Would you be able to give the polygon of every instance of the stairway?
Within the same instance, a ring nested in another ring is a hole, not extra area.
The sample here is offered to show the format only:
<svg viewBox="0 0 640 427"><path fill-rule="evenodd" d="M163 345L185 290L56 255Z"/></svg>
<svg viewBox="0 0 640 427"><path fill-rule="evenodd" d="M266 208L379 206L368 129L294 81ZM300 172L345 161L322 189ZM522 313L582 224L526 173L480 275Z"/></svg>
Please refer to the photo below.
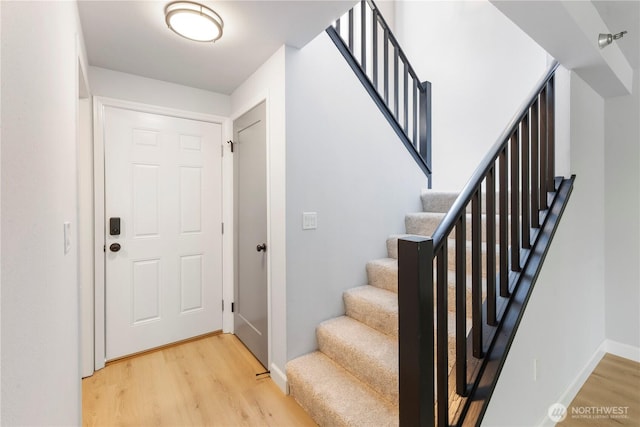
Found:
<svg viewBox="0 0 640 427"><path fill-rule="evenodd" d="M347 290L343 295L346 315L325 321L318 326L316 331L319 350L288 362L286 369L291 394L320 426L398 426L398 316L397 285L398 281L397 240L403 236L396 235L388 237L387 244L388 258L368 262L366 267L369 284ZM406 214L405 223L406 233L413 235L430 235L435 229L455 200L458 194L425 190L422 195L423 212ZM452 368L455 357L453 334L455 330L455 318L453 312L455 305L454 274L450 271L448 300L449 312L449 373ZM455 263L455 243L449 246L449 269L453 270ZM470 287L467 291L467 317L470 317ZM467 327L472 323L468 318ZM467 271L472 271L469 264Z"/></svg>

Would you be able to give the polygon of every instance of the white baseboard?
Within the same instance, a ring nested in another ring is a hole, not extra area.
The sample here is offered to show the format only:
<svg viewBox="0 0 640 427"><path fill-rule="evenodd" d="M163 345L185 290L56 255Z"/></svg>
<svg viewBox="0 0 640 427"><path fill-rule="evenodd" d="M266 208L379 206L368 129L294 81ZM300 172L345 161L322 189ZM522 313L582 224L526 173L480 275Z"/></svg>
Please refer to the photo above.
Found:
<svg viewBox="0 0 640 427"><path fill-rule="evenodd" d="M289 394L288 386L288 382L286 376L282 370L276 365L273 362L270 367L270 375L272 379L285 394Z"/></svg>
<svg viewBox="0 0 640 427"><path fill-rule="evenodd" d="M605 349L605 340L598 348L585 366L563 394L561 396L558 402L566 406L568 406L575 397L595 368L604 356L606 352Z"/></svg>
<svg viewBox="0 0 640 427"><path fill-rule="evenodd" d="M605 340L603 344L605 352L634 361L640 363L640 347L636 347L618 342L611 340Z"/></svg>
<svg viewBox="0 0 640 427"><path fill-rule="evenodd" d="M584 384L597 365L606 353L629 359L640 363L640 348L617 342L609 339L605 339L598 348L590 360L577 377L561 397L558 402L568 406L575 397L580 389Z"/></svg>
<svg viewBox="0 0 640 427"><path fill-rule="evenodd" d="M589 361L570 385L557 401L567 407L568 407L593 371L606 353L629 359L640 363L640 348L621 343L611 340L605 339L594 353ZM546 415L537 426L542 427L553 426L555 425Z"/></svg>

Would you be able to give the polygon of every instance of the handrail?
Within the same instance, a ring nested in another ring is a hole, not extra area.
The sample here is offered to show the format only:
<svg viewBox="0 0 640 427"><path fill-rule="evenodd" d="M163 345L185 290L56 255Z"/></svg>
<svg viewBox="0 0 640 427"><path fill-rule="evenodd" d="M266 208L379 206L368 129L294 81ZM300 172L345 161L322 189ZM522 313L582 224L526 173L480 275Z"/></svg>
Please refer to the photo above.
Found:
<svg viewBox="0 0 640 427"><path fill-rule="evenodd" d="M431 237L400 238L398 244L398 287L400 424L407 425L439 426L479 424L484 413L517 328L572 188L574 177L567 179L555 177L555 115L554 74L559 64L554 62L477 168ZM449 322L450 310L455 316L455 352L449 357ZM467 325L469 316L471 326L469 335ZM449 296L451 285L456 290ZM449 373L448 366L456 367ZM467 291L470 284L470 300Z"/></svg>
<svg viewBox="0 0 640 427"><path fill-rule="evenodd" d="M453 229L460 214L466 208L481 182L509 141L514 132L537 99L538 95L551 79L560 64L555 59L546 73L539 81L519 109L517 114L513 116L508 125L483 159L463 188L461 192L454 202L445 216L431 236L434 242L434 252L437 252L442 246L443 242Z"/></svg>
<svg viewBox="0 0 640 427"><path fill-rule="evenodd" d="M428 187L431 187L431 82L419 80L416 73L380 11L372 0L362 0L330 26L325 30L384 116L428 179ZM381 29L382 37L377 34Z"/></svg>

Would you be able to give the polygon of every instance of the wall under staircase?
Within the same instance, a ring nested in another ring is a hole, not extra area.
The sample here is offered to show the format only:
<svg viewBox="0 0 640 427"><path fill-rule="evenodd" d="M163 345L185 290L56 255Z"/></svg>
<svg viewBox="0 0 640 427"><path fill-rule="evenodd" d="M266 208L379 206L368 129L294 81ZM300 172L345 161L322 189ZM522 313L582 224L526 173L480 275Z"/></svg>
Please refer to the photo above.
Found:
<svg viewBox="0 0 640 427"><path fill-rule="evenodd" d="M287 349L288 360L316 349L315 327L322 321L343 314L342 293L347 289L367 283L365 266L367 261L384 257L386 253L385 241L389 234L404 232L404 213L420 209L419 193L426 185L426 178L407 151L398 143L396 135L380 113L326 33L322 33L300 51L287 51L286 66L286 94L287 116L286 126L287 236ZM318 230L302 230L302 212L318 212Z"/></svg>

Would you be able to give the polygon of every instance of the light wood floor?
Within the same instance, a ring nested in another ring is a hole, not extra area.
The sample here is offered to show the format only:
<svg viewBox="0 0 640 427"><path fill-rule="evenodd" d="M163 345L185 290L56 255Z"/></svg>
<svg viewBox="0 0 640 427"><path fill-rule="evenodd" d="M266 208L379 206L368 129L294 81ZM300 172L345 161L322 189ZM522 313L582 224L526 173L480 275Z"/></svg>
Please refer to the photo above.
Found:
<svg viewBox="0 0 640 427"><path fill-rule="evenodd" d="M315 426L315 424L291 397L284 395L268 376L256 379L255 374L264 371L263 367L234 335L224 334L204 338L112 363L92 376L83 380L82 386L83 426L134 426L139 427L154 426Z"/></svg>
<svg viewBox="0 0 640 427"><path fill-rule="evenodd" d="M613 355L607 353L593 371L568 408L566 419L557 425L564 427L593 426L640 426L640 364L636 362ZM607 415L606 411L618 413L616 415Z"/></svg>

